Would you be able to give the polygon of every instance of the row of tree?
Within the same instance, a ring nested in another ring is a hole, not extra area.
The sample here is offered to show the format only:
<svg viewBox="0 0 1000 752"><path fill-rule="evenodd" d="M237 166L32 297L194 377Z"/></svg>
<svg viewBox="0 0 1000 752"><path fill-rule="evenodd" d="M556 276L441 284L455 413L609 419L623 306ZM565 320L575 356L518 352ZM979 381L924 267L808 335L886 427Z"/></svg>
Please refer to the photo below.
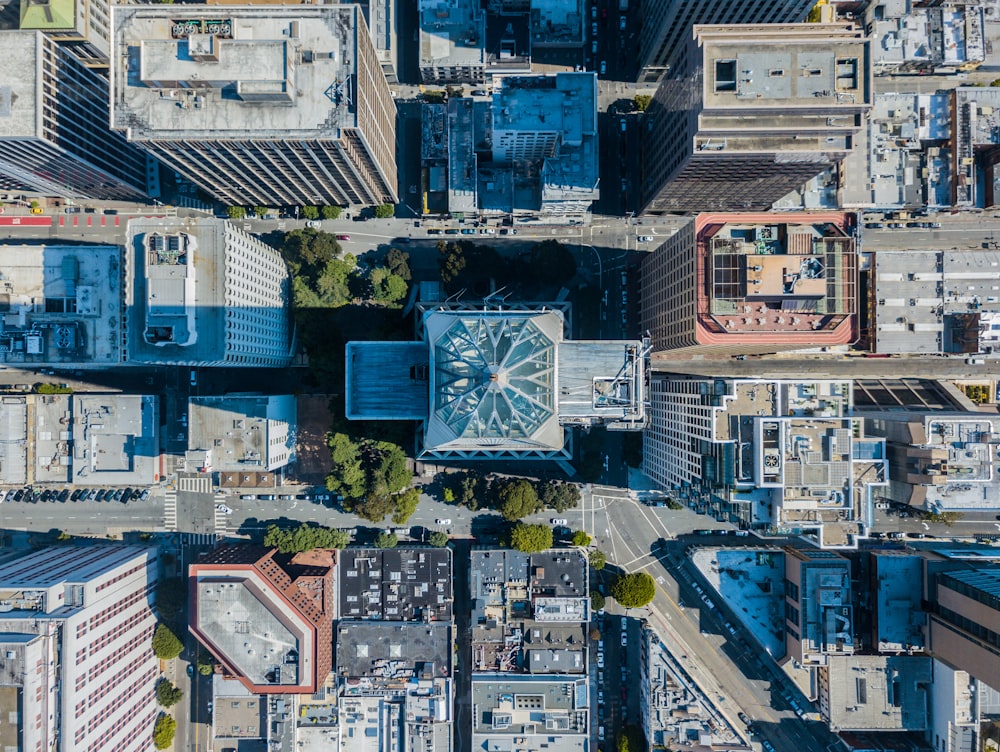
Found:
<svg viewBox="0 0 1000 752"><path fill-rule="evenodd" d="M559 513L578 507L580 499L579 488L574 484L556 480L540 480L534 481L522 478L491 478L472 471L465 471L445 476L442 481L444 501L458 504L474 511L481 508L496 509L507 521L517 521L547 508Z"/></svg>

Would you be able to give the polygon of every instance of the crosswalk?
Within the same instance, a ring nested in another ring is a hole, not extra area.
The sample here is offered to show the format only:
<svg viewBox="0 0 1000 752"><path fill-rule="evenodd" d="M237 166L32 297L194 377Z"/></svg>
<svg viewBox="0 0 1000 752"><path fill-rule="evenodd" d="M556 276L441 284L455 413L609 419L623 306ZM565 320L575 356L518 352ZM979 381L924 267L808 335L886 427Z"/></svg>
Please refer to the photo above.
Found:
<svg viewBox="0 0 1000 752"><path fill-rule="evenodd" d="M229 515L223 510L219 508L219 504L225 506L226 494L216 492L213 502L215 506L214 518L216 535L223 536L227 535L229 531L228 522Z"/></svg>
<svg viewBox="0 0 1000 752"><path fill-rule="evenodd" d="M196 475L198 476L182 477L178 479L178 488L180 491L201 493L212 493L212 479L210 475Z"/></svg>
<svg viewBox="0 0 1000 752"><path fill-rule="evenodd" d="M164 527L169 531L177 531L177 491L169 488L165 493L164 498Z"/></svg>

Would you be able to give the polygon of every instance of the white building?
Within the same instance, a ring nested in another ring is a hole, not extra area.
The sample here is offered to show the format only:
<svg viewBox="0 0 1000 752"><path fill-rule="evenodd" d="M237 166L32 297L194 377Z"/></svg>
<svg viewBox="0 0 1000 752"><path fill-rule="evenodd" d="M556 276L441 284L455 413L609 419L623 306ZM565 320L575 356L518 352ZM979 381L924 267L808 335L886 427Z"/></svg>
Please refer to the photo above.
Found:
<svg viewBox="0 0 1000 752"><path fill-rule="evenodd" d="M223 219L137 219L129 222L125 269L129 285L126 291L128 358L132 363L207 366L285 367L291 358L290 282L287 268L279 252Z"/></svg>
<svg viewBox="0 0 1000 752"><path fill-rule="evenodd" d="M156 549L122 545L69 545L42 549L0 564L0 719L0 736L7 750L73 750L77 752L145 752L149 749L153 724L160 711L154 696L160 667L150 645L156 622L149 603L158 577ZM8 737L7 723L14 727L13 738Z"/></svg>
<svg viewBox="0 0 1000 752"><path fill-rule="evenodd" d="M296 428L297 424L296 399L293 395L259 396L215 396L191 398L189 406L188 460L196 466L190 469L216 471L273 471L295 461L296 453Z"/></svg>

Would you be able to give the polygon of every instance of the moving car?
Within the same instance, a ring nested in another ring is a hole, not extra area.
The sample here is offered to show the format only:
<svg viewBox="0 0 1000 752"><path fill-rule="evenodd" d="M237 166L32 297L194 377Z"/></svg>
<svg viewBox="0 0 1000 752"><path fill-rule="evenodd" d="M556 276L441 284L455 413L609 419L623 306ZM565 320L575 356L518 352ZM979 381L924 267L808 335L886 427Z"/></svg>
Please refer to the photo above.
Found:
<svg viewBox="0 0 1000 752"><path fill-rule="evenodd" d="M344 234L338 234L334 237L339 241L350 241L351 239L350 235Z"/></svg>
<svg viewBox="0 0 1000 752"><path fill-rule="evenodd" d="M452 523L451 519L444 518L440 518L435 520L435 524L444 526L451 525Z"/></svg>
<svg viewBox="0 0 1000 752"><path fill-rule="evenodd" d="M653 236L639 236L638 239L639 242L651 242L655 239L654 238Z"/></svg>
<svg viewBox="0 0 1000 752"><path fill-rule="evenodd" d="M308 228L319 230L321 227L321 222L317 220L310 220L305 223Z"/></svg>
<svg viewBox="0 0 1000 752"><path fill-rule="evenodd" d="M550 524L556 526L563 526L568 524L568 520L561 518L550 518Z"/></svg>

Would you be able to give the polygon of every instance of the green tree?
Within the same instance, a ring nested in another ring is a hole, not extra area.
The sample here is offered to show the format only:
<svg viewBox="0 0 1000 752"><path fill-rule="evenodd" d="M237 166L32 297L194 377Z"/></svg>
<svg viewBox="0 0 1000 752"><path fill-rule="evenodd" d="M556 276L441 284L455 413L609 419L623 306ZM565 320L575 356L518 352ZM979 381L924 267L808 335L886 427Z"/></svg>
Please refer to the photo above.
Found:
<svg viewBox="0 0 1000 752"><path fill-rule="evenodd" d="M72 394L74 390L68 386L49 383L40 383L35 385L34 392L38 394Z"/></svg>
<svg viewBox="0 0 1000 752"><path fill-rule="evenodd" d="M254 214L259 218L265 218L270 210L266 207L258 205L253 208Z"/></svg>
<svg viewBox="0 0 1000 752"><path fill-rule="evenodd" d="M519 520L538 511L540 506L538 496L532 483L524 479L509 479L494 483L495 488L496 506L503 517L509 521Z"/></svg>
<svg viewBox="0 0 1000 752"><path fill-rule="evenodd" d="M307 205L301 207L301 213L304 218L308 220L314 220L318 219L320 215L320 211L318 207L314 206Z"/></svg>
<svg viewBox="0 0 1000 752"><path fill-rule="evenodd" d="M632 573L621 574L616 578L611 587L611 594L622 607L629 608L638 608L646 605L653 600L655 593L655 582L651 576L645 572L636 572Z"/></svg>
<svg viewBox="0 0 1000 752"><path fill-rule="evenodd" d="M381 492L392 494L401 491L409 486L412 476L406 456L401 447L389 442L379 441L370 443L369 448L373 458L368 486L370 491Z"/></svg>
<svg viewBox="0 0 1000 752"><path fill-rule="evenodd" d="M66 542L72 540L73 536L65 531L60 531L56 539L58 543L59 542Z"/></svg>
<svg viewBox="0 0 1000 752"><path fill-rule="evenodd" d="M591 567L596 571L602 570L606 565L606 556L601 550L592 550L588 556L588 560Z"/></svg>
<svg viewBox="0 0 1000 752"><path fill-rule="evenodd" d="M439 254L439 263L442 282L447 284L455 280L463 271L466 267L467 263L464 246L457 243L448 243L444 241L440 241L437 245L437 249Z"/></svg>
<svg viewBox="0 0 1000 752"><path fill-rule="evenodd" d="M585 531L581 530L577 530L573 532L572 543L575 546L588 546L591 540L591 536Z"/></svg>
<svg viewBox="0 0 1000 752"><path fill-rule="evenodd" d="M197 669L199 674L205 676L211 675L214 671L214 662L209 654L203 651L199 651L197 662Z"/></svg>
<svg viewBox="0 0 1000 752"><path fill-rule="evenodd" d="M395 498L395 509L392 515L392 520L395 524L402 525L406 524L416 509L420 500L421 488L411 488L406 490Z"/></svg>
<svg viewBox="0 0 1000 752"><path fill-rule="evenodd" d="M374 212L374 216L377 218L390 218L395 216L395 206L389 202L385 204L381 204L375 207Z"/></svg>
<svg viewBox="0 0 1000 752"><path fill-rule="evenodd" d="M339 493L348 499L356 499L364 496L366 484L366 477L361 458L360 445L354 442L346 433L332 433L327 435L327 444L330 450L332 463L332 468L327 478L326 487L331 491Z"/></svg>
<svg viewBox="0 0 1000 752"><path fill-rule="evenodd" d="M372 492L367 494L363 499L357 500L345 505L345 509L368 521L375 523L381 523L386 517L394 512L396 504L395 497L389 494Z"/></svg>
<svg viewBox="0 0 1000 752"><path fill-rule="evenodd" d="M398 544L398 538L394 533L382 531L377 537L375 541L375 547L382 549L388 549L395 548Z"/></svg>
<svg viewBox="0 0 1000 752"><path fill-rule="evenodd" d="M152 638L152 648L156 657L165 660L171 660L178 657L182 652L184 647L182 642L166 624L161 622L157 625Z"/></svg>
<svg viewBox="0 0 1000 752"><path fill-rule="evenodd" d="M551 548L553 544L553 536L552 529L546 525L519 523L511 529L510 540L511 548L526 553L534 553Z"/></svg>
<svg viewBox="0 0 1000 752"><path fill-rule="evenodd" d="M390 248L385 259L385 267L389 269L393 274L397 275L406 281L410 281L413 277L409 266L410 254L395 248Z"/></svg>
<svg viewBox="0 0 1000 752"><path fill-rule="evenodd" d="M577 507L580 499L579 489L575 484L558 481L542 481L536 484L536 488L540 502L545 507L560 513Z"/></svg>
<svg viewBox="0 0 1000 752"><path fill-rule="evenodd" d="M597 590L593 590L590 592L591 606L593 611L600 611L606 606L606 598Z"/></svg>
<svg viewBox="0 0 1000 752"><path fill-rule="evenodd" d="M428 537L428 541L432 546L439 547L443 547L447 546L449 539L446 533L439 531L432 531Z"/></svg>
<svg viewBox="0 0 1000 752"><path fill-rule="evenodd" d="M329 549L344 549L350 541L349 535L342 531L309 523L303 523L294 528L283 528L276 525L269 526L264 537L264 545L270 547L277 548L281 553L288 554L300 553L318 548Z"/></svg>
<svg viewBox="0 0 1000 752"><path fill-rule="evenodd" d="M634 96L633 101L636 109L642 112L646 111L652 100L652 95L638 94Z"/></svg>
<svg viewBox="0 0 1000 752"><path fill-rule="evenodd" d="M386 267L377 267L371 271L370 279L373 299L380 302L394 303L405 298L408 292L408 286L405 280L398 275L394 274Z"/></svg>
<svg viewBox="0 0 1000 752"><path fill-rule="evenodd" d="M164 708L169 708L177 704L183 699L184 691L172 684L170 680L164 677L159 680L155 686L155 690L157 702Z"/></svg>
<svg viewBox="0 0 1000 752"><path fill-rule="evenodd" d="M454 489L450 487L444 487L442 491L442 498L445 503L455 503L456 497Z"/></svg>
<svg viewBox="0 0 1000 752"><path fill-rule="evenodd" d="M1000 78L998 78L990 82L990 87L1000 87Z"/></svg>
<svg viewBox="0 0 1000 752"><path fill-rule="evenodd" d="M29 206L30 209L37 209L41 207L41 205L39 201L35 200L31 200Z"/></svg>
<svg viewBox="0 0 1000 752"><path fill-rule="evenodd" d="M154 745L157 750L164 750L170 748L173 743L176 730L176 722L173 717L164 713L159 716L154 724L153 733L153 741Z"/></svg>
<svg viewBox="0 0 1000 752"><path fill-rule="evenodd" d="M338 219L341 214L341 207L336 205L328 205L322 207L321 211L323 219Z"/></svg>
<svg viewBox="0 0 1000 752"><path fill-rule="evenodd" d="M244 219L247 215L247 211L245 207L241 206L229 206L227 209L227 214L230 219Z"/></svg>
<svg viewBox="0 0 1000 752"><path fill-rule="evenodd" d="M557 286L565 284L576 274L576 262L570 250L566 245L553 240L547 240L534 244L529 257L531 272L538 279Z"/></svg>

